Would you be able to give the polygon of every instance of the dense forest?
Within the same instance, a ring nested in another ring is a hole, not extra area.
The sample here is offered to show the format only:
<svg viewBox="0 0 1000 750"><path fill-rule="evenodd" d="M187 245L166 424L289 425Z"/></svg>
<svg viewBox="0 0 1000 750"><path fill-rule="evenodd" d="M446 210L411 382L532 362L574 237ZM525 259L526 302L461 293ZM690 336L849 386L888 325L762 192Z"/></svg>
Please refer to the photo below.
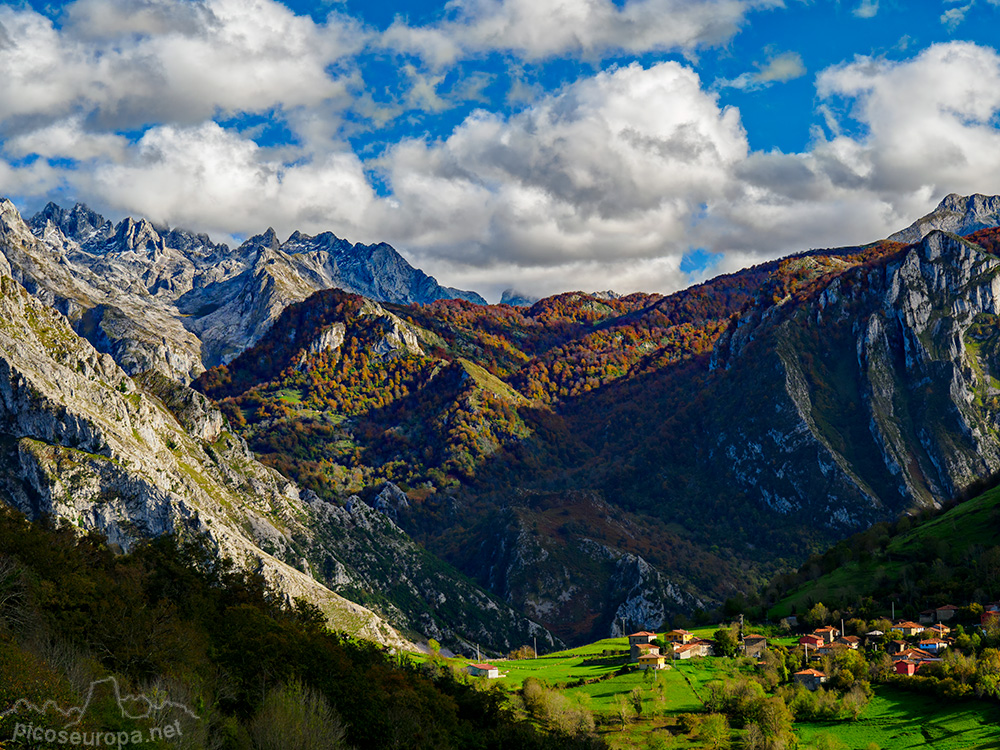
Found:
<svg viewBox="0 0 1000 750"><path fill-rule="evenodd" d="M28 708L52 701L61 708L83 705L91 685L114 677L123 696L147 697L161 707L165 698L187 710L164 707L122 715L111 690L98 693L72 731L149 734L156 726L176 724L179 734L161 744L165 747L256 749L335 748L547 748L600 747L589 739L541 732L512 715L501 690L486 687L439 665L414 666L407 657L326 629L322 613L303 601L289 601L256 576L215 557L200 539L157 538L127 555L115 554L99 535L82 536L69 526L29 522L12 510L0 510L0 707L19 707L0 718L0 737L13 737L17 723L61 731L68 721L54 712L38 713ZM47 747L45 743L15 741L10 747Z"/></svg>

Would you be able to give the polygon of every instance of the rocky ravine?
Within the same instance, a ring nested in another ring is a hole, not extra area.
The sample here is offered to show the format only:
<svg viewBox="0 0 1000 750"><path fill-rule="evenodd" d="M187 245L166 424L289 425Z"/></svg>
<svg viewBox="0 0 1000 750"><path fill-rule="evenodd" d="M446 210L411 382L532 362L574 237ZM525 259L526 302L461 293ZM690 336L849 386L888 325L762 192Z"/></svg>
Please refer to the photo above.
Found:
<svg viewBox="0 0 1000 750"><path fill-rule="evenodd" d="M12 276L9 264L0 261L0 444L5 455L0 472L0 496L33 518L47 513L67 520L82 529L102 531L112 543L126 550L139 539L164 533L203 533L236 562L258 569L290 597L304 597L321 606L333 626L390 645L402 646L407 643L395 630L369 610L337 596L294 565L300 566L311 541L309 522L313 510L300 498L298 488L255 460L242 442L226 432L220 416L201 395L191 392L173 399L179 418L116 365L114 361L77 335L63 316L27 292Z"/></svg>
<svg viewBox="0 0 1000 750"><path fill-rule="evenodd" d="M115 225L80 204L68 211L51 204L25 224L11 202L0 199L0 252L8 259L13 277L40 299L59 310L100 351L107 353L130 375L153 369L185 384L206 368L229 360L260 339L285 307L321 289L337 287L378 300L399 303L424 302L453 297L484 303L477 294L444 287L408 263L390 245L356 246L327 232L314 237L296 232L282 244L271 229L234 249L212 242L207 236L153 226L146 220L128 218Z"/></svg>

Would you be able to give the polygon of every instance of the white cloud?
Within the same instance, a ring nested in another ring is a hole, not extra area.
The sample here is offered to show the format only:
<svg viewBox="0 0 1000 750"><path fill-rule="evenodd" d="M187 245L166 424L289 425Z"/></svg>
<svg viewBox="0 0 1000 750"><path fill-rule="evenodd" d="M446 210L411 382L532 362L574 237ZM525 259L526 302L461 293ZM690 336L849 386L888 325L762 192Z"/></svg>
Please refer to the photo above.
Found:
<svg viewBox="0 0 1000 750"><path fill-rule="evenodd" d="M697 238L714 250L749 252L774 255L800 248L865 242L883 237L926 212L947 193L1000 193L1000 134L994 118L1000 109L1000 58L995 51L966 43L933 45L912 60L896 63L864 57L824 71L817 80L818 92L835 127L831 139L818 137L810 150L802 154L754 153L738 167L732 193L708 210L711 220L702 223ZM837 114L831 103L848 103L847 113ZM860 126L863 135L849 136Z"/></svg>
<svg viewBox="0 0 1000 750"><path fill-rule="evenodd" d="M514 264L535 275L555 273L553 284L571 267L579 274L590 268L595 280L617 276L631 284L650 275L635 270L644 264L655 265L658 282L676 286L682 278L679 268L691 224L702 203L725 191L734 167L746 158L747 144L737 111L719 108L715 96L702 90L697 74L675 63L665 63L645 69L636 64L581 80L512 118L477 111L444 142L407 141L393 148L381 162L392 189L394 205L383 207L382 229L423 258L445 259L452 267L478 268L481 276Z"/></svg>
<svg viewBox="0 0 1000 750"><path fill-rule="evenodd" d="M0 123L8 132L33 125L41 118L62 119L83 115L91 128L126 129L153 123L194 124L222 113L265 112L273 108L314 107L345 94L345 83L329 75L328 66L363 46L365 37L355 22L334 15L322 26L270 0L79 0L65 8L63 27L57 30L49 19L30 10L0 6L0 26L8 42L0 46Z"/></svg>
<svg viewBox="0 0 1000 750"><path fill-rule="evenodd" d="M69 158L80 161L107 160L118 162L124 158L128 145L127 139L115 134L85 131L79 118L70 118L39 129L26 132L7 141L4 145L5 152L16 158L34 155L52 159Z"/></svg>
<svg viewBox="0 0 1000 750"><path fill-rule="evenodd" d="M807 72L800 54L796 52L787 52L771 58L765 66L761 68L757 78L761 83L780 82L786 82L802 76Z"/></svg>
<svg viewBox="0 0 1000 750"><path fill-rule="evenodd" d="M68 176L80 194L97 196L103 204L162 223L192 227L218 233L233 234L262 230L269 225L285 236L296 229L315 232L336 228L349 235L367 234L359 224L370 209L374 196L356 156L345 151L310 160L281 159L252 141L212 123L186 128L164 126L150 129L121 163L100 165L91 172L75 171Z"/></svg>
<svg viewBox="0 0 1000 750"><path fill-rule="evenodd" d="M950 31L954 31L964 20L967 14L973 6L974 2L969 2L964 5L958 6L947 10L941 15L940 20L943 25Z"/></svg>
<svg viewBox="0 0 1000 750"><path fill-rule="evenodd" d="M800 54L793 51L771 56L764 64L756 63L758 70L744 73L734 79L729 80L723 79L716 81L713 87L717 89L726 88L733 88L752 91L765 88L774 83L783 83L801 77L807 72Z"/></svg>
<svg viewBox="0 0 1000 750"><path fill-rule="evenodd" d="M1000 161L1000 134L993 119L1000 108L1000 58L994 50L959 42L932 46L907 63L894 63L866 58L824 72L817 81L821 97L849 97L854 103L852 116L866 125L869 133L857 143L863 150L866 187L889 194L929 187L950 192L997 190ZM823 153L846 141L843 135L818 150Z"/></svg>
<svg viewBox="0 0 1000 750"><path fill-rule="evenodd" d="M693 247L721 253L720 271L805 248L871 241L906 225L948 192L1000 192L1000 59L994 50L966 43L936 45L901 63L863 56L824 71L817 78L819 125L804 153L750 152L738 110L722 106L691 68L673 62L612 68L545 94L531 88L531 101L516 115L477 110L442 140L405 139L389 147L376 163L365 163L343 143L339 119L344 106L379 108L371 97L358 104L361 82L355 70L334 78L329 65L353 50L341 19L318 25L268 0L217 0L173 4L177 0L79 0L67 10L62 29L29 10L0 7L0 126L4 135L0 183L9 195L75 194L102 207L221 234L246 234L272 225L282 234L331 230L354 241L389 241L446 283L496 292L512 283L535 294L569 288L668 291L689 283L680 261ZM471 27L473 36L451 39L442 56L505 46L537 57L569 49L595 52L616 44L693 46L714 37L700 14L705 7L721 11L722 28L735 28L749 5L676 3L679 24L624 41L622 20L667 7L668 0L646 0L617 7L600 0L556 6L575 36L544 26L529 34L529 4L470 0L456 7L450 25L417 30L425 37ZM486 79L465 90L436 73L413 68L408 77L415 85L390 105L386 118L416 106L432 109L454 96L474 96ZM268 149L253 141L254 131L219 126L218 112L275 110L299 141ZM788 51L771 57L752 74L755 87L803 75L802 58ZM125 123L160 118L132 141L119 133ZM369 181L372 167L380 171L389 193L381 196ZM77 159L87 169L67 169L46 160ZM416 32L397 24L391 34Z"/></svg>
<svg viewBox="0 0 1000 750"><path fill-rule="evenodd" d="M686 0L627 0L621 6L609 0L454 0L448 5L453 17L437 25L412 28L405 20L398 20L385 32L382 43L391 49L411 51L438 65L447 64L460 57L492 50L513 51L528 59L539 59L566 54L599 57L608 52L620 50L635 53L678 49L689 50L725 42L739 30L748 12L754 9L781 6L780 0L708 0L701 2Z"/></svg>
<svg viewBox="0 0 1000 750"><path fill-rule="evenodd" d="M834 130L828 138L817 133L812 148L801 153L748 152L735 110L721 110L690 71L677 66L624 69L581 82L510 121L482 113L466 122L449 140L435 144L409 143L392 153L390 174L400 213L411 225L411 246L428 266L448 269L449 279L487 279L497 290L510 281L533 293L569 288L674 289L688 281L678 268L685 252L696 246L723 253L716 270L723 272L798 250L870 242L905 226L950 192L1000 193L1000 132L995 125L1000 106L1000 56L993 50L966 43L937 44L904 63L862 57L822 72L817 91ZM629 106L643 102L647 121ZM419 193L442 198L436 205ZM687 113L671 121L664 113ZM640 123L633 133L627 123Z"/></svg>
<svg viewBox="0 0 1000 750"><path fill-rule="evenodd" d="M877 15L879 8L879 0L861 0L858 6L853 9L852 14L857 17L862 18L872 18Z"/></svg>

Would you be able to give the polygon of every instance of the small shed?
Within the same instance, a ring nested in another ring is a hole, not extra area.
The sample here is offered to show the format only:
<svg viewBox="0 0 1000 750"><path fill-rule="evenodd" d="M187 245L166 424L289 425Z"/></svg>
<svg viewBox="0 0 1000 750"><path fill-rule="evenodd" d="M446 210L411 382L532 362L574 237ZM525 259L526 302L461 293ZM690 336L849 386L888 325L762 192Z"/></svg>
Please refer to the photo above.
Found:
<svg viewBox="0 0 1000 750"><path fill-rule="evenodd" d="M472 676L478 676L485 677L489 679L495 679L500 677L499 668L490 664L480 663L482 664L469 664L466 671Z"/></svg>
<svg viewBox="0 0 1000 750"><path fill-rule="evenodd" d="M896 674L907 676L912 676L920 669L920 663L914 660L906 659L895 661L894 668Z"/></svg>

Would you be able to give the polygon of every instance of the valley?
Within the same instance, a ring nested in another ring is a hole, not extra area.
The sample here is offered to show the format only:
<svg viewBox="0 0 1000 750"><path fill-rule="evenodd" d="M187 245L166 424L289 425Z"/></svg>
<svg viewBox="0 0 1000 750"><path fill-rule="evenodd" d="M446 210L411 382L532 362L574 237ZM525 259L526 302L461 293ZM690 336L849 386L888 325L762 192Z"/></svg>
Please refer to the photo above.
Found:
<svg viewBox="0 0 1000 750"><path fill-rule="evenodd" d="M114 226L85 207L49 208L25 222L10 202L0 203L0 434L2 499L25 516L132 561L160 539L206 544L219 563L251 577L267 617L295 619L383 646L403 668L446 691L496 702L497 738L509 731L575 739L583 747L713 747L710 732L747 747L916 747L917 728L930 747L992 747L974 717L993 716L992 632L954 647L959 666L948 662L936 680L957 682L955 710L929 727L919 720L924 693L937 687L919 675L906 684L885 673L877 647L860 663L821 662L838 685L808 698L789 676L808 659L780 619L791 617L875 626L891 601L908 618L945 600L960 603L971 632L973 606L999 599L996 537L1000 452L1000 229L991 218L994 198L949 196L936 211L897 235L865 246L812 250L719 277L670 295L569 292L516 305L488 305L475 294L442 287L386 246L357 246L330 235L255 236L233 251L204 237L130 218ZM624 634L683 626L716 643L740 614L774 644L765 664L729 654L671 665L654 679L620 663ZM542 658L501 661L506 676L489 689L463 673L473 653L492 660L536 643ZM13 629L7 637L13 654L59 672L49 655ZM242 726L259 704L249 697L239 713L220 703L220 711ZM133 667L93 657L126 680L143 679ZM77 632L58 638L87 650L102 647ZM752 715L726 690L749 691ZM835 700L858 708L841 716Z"/></svg>

